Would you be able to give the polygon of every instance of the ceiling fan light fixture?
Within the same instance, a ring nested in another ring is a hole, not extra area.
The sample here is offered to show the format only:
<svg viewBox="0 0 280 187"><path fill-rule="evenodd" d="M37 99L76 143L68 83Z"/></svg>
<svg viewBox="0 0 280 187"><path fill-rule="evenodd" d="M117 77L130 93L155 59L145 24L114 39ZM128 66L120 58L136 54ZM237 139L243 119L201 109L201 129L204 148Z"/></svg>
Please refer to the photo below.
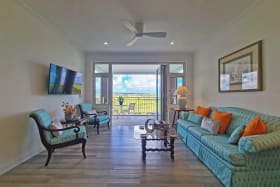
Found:
<svg viewBox="0 0 280 187"><path fill-rule="evenodd" d="M170 45L174 45L175 43L176 42L172 41L171 40Z"/></svg>
<svg viewBox="0 0 280 187"><path fill-rule="evenodd" d="M128 21L123 21L123 25L135 36L125 45L129 47L135 44L137 40L143 38L145 35L145 37L156 38L165 38L167 36L167 32L143 32L143 22L138 22L133 25Z"/></svg>

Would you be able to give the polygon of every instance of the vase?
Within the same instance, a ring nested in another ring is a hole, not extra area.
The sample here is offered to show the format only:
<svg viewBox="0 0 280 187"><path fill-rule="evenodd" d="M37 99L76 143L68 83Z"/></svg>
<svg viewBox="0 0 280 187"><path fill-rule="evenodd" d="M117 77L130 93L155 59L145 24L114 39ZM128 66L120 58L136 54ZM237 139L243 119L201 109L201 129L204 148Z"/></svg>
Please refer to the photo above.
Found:
<svg viewBox="0 0 280 187"><path fill-rule="evenodd" d="M66 114L65 112L65 120L68 121L72 120L73 118L73 114Z"/></svg>
<svg viewBox="0 0 280 187"><path fill-rule="evenodd" d="M183 109L186 108L187 102L187 97L183 96L178 96L178 100L177 101L179 108Z"/></svg>
<svg viewBox="0 0 280 187"><path fill-rule="evenodd" d="M119 101L119 105L123 105L123 101Z"/></svg>

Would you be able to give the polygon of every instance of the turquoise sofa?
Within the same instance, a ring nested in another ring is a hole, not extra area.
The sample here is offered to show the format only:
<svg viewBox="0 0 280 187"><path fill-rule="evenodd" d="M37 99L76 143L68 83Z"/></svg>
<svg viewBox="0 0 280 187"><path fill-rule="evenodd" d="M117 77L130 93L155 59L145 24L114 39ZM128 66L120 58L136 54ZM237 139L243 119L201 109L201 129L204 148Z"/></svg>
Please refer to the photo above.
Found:
<svg viewBox="0 0 280 187"><path fill-rule="evenodd" d="M177 121L177 133L181 136L183 141L193 152L217 177L226 187L261 187L265 186L274 187L280 187L280 117L271 116L240 108L234 107L211 107L211 111L209 117L213 116L213 111L216 109L220 111L229 112L233 115L232 119L227 129L226 134L222 135L214 135L205 130L200 128L200 124L196 124L188 120L188 113L181 112L180 117ZM240 138L238 144L235 145L227 143L230 136L234 129L242 125L246 125L251 120L259 115L264 122L267 128L268 133L261 135L249 136Z"/></svg>

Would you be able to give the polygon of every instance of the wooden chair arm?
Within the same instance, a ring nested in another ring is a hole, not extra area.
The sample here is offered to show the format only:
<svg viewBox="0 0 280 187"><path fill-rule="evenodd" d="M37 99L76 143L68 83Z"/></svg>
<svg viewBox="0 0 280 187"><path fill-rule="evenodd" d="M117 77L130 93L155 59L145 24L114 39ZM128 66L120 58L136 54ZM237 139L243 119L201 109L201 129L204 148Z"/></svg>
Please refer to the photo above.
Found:
<svg viewBox="0 0 280 187"><path fill-rule="evenodd" d="M92 114L84 113L85 116L89 117L94 116L92 117L97 117L97 114Z"/></svg>
<svg viewBox="0 0 280 187"><path fill-rule="evenodd" d="M101 113L99 114L103 113L103 115L107 115L107 111L97 111L98 114Z"/></svg>
<svg viewBox="0 0 280 187"><path fill-rule="evenodd" d="M72 129L74 129L74 132L78 133L80 130L81 129L77 126L73 126L60 129L49 129L42 126L41 127L42 129L46 131L54 132L67 130Z"/></svg>

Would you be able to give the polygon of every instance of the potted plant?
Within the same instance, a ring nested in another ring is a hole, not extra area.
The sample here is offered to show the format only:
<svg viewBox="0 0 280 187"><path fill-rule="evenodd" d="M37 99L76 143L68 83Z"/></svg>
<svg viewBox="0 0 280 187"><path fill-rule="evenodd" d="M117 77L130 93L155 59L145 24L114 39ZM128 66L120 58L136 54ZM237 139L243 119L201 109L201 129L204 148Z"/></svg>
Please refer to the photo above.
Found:
<svg viewBox="0 0 280 187"><path fill-rule="evenodd" d="M124 101L124 97L123 96L119 96L118 99L119 104L122 105L123 105Z"/></svg>
<svg viewBox="0 0 280 187"><path fill-rule="evenodd" d="M62 101L64 102L62 102L62 107L65 115L65 119L66 121L68 120L72 120L77 111L76 112L76 107L71 105L67 102Z"/></svg>

